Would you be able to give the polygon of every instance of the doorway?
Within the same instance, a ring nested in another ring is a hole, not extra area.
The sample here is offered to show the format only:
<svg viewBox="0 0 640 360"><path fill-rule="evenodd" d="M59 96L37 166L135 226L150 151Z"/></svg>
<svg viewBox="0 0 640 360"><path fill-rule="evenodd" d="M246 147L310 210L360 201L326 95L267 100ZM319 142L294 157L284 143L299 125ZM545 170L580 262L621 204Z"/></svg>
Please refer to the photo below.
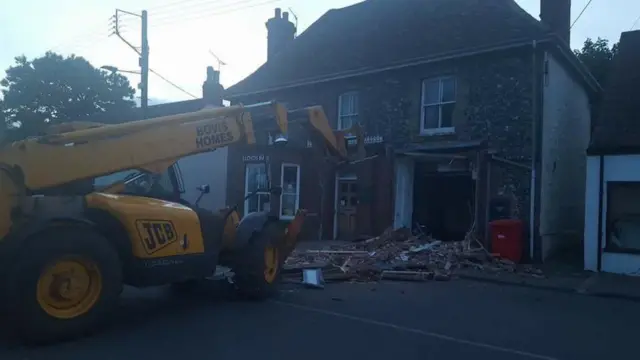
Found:
<svg viewBox="0 0 640 360"><path fill-rule="evenodd" d="M414 223L419 223L433 238L444 241L462 241L473 224L475 212L475 182L469 172L442 172L434 171L427 166L416 165L414 195L413 201L414 205L413 219Z"/></svg>
<svg viewBox="0 0 640 360"><path fill-rule="evenodd" d="M413 206L414 190L414 162L412 159L405 157L400 157L396 159L395 170L395 208L394 221L394 229L405 228L412 229Z"/></svg>
<svg viewBox="0 0 640 360"><path fill-rule="evenodd" d="M344 175L336 177L336 194L335 198L336 202L335 206L336 208L336 226L334 230L336 240L351 240L355 238L357 234L357 217L358 195L358 190L357 177L354 175Z"/></svg>

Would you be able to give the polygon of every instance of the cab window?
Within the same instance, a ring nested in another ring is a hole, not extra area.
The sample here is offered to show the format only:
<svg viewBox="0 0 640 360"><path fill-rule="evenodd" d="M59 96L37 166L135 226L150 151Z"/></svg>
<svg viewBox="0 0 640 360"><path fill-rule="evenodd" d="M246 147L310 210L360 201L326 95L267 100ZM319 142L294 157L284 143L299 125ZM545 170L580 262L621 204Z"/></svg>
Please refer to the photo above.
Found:
<svg viewBox="0 0 640 360"><path fill-rule="evenodd" d="M94 188L101 188L115 183L123 180L129 176L139 172L139 170L132 169L134 170L127 170L114 173L107 175L94 178L93 184Z"/></svg>

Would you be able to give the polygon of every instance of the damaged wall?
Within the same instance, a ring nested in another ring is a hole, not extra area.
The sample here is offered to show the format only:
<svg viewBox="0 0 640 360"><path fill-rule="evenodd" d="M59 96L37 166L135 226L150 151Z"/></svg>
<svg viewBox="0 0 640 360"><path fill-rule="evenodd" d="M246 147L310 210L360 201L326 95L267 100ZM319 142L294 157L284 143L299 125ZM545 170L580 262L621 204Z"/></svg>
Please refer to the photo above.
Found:
<svg viewBox="0 0 640 360"><path fill-rule="evenodd" d="M461 76L467 80L468 90L464 113L466 125L460 133L460 139L487 138L490 149L495 151L496 156L521 164L527 165L531 164L532 154L532 98L533 90L532 75L533 63L530 51L521 51L510 57L496 58L483 61L475 61L461 70ZM491 167L492 196L503 195L513 200L512 216L525 220L529 219L530 205L530 174L521 168L505 165Z"/></svg>
<svg viewBox="0 0 640 360"><path fill-rule="evenodd" d="M322 105L335 129L338 112L338 99L341 93L357 91L359 95L359 118L367 135L381 135L386 143L398 148L409 142L426 142L448 140L488 139L489 146L496 151L498 156L527 165L531 163L532 140L532 58L530 49L498 52L384 72L361 77L338 80L237 99L245 103L273 100L283 101L291 108L313 105ZM441 76L455 76L457 80L456 105L453 116L454 134L424 136L420 135L422 79ZM530 175L521 169L503 168L492 172L493 193L514 197L514 215L526 221L529 215ZM389 211L376 211L380 214L388 214L389 219L380 219L392 223L393 205L389 200ZM393 196L393 185L386 189L388 198ZM325 227L330 224L325 220Z"/></svg>

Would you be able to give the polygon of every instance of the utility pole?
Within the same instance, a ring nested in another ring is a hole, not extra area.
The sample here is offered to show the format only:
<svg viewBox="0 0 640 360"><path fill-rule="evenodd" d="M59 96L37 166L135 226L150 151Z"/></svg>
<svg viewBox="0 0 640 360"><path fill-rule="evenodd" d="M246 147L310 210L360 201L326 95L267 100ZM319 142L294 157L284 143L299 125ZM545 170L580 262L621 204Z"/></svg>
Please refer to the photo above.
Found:
<svg viewBox="0 0 640 360"><path fill-rule="evenodd" d="M114 17L113 35L114 34L139 55L139 62L141 81L138 86L141 92L141 106L143 118L147 118L148 98L148 86L149 64L148 27L148 18L147 11L144 10L139 14L134 13L118 9L116 9ZM141 19L141 45L139 48L133 45L122 36L120 29L122 15L129 15L137 17Z"/></svg>

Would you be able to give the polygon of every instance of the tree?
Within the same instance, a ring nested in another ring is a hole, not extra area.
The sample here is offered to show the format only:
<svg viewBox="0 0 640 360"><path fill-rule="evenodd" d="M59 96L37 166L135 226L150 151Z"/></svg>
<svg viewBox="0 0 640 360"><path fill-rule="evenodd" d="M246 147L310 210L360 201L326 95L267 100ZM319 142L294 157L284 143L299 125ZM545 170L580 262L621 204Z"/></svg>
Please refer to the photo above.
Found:
<svg viewBox="0 0 640 360"><path fill-rule="evenodd" d="M582 49L573 51L577 57L584 63L591 73L600 84L604 86L605 85L612 65L612 61L618 50L618 45L617 43L610 47L608 39L599 38L594 42L591 38L587 38L584 43Z"/></svg>
<svg viewBox="0 0 640 360"><path fill-rule="evenodd" d="M12 140L42 133L48 125L72 121L90 121L92 117L107 113L120 113L131 110L135 105L133 98L135 91L130 85L126 77L119 74L98 69L94 67L84 58L73 55L66 57L48 51L44 56L30 60L23 56L15 57L15 64L6 70L6 76L0 83L4 100L0 106L0 120L4 120L5 128L10 129Z"/></svg>

